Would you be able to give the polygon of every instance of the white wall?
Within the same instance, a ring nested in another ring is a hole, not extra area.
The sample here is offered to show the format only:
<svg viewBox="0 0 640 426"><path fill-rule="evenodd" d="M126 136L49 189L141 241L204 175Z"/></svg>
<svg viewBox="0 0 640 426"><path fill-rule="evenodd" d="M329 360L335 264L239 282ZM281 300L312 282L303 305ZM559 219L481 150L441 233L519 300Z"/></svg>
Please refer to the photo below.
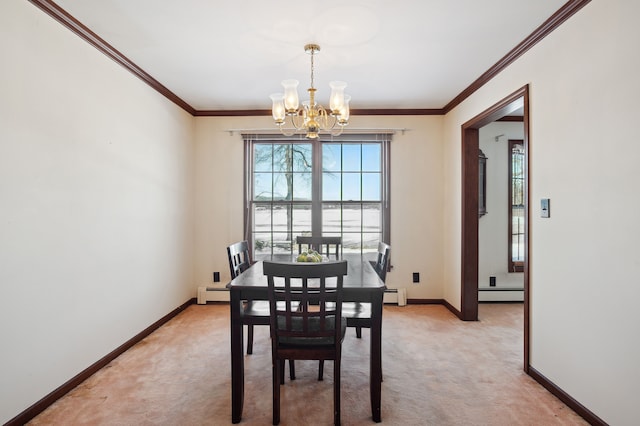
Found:
<svg viewBox="0 0 640 426"><path fill-rule="evenodd" d="M530 122L531 202L533 206L530 226L531 366L609 424L616 425L636 425L640 375L640 342L637 338L640 322L636 313L639 298L640 252L637 237L640 233L640 224L636 218L640 203L636 188L640 178L640 148L633 123L637 121L640 92L638 43L640 31L636 21L640 13L640 3L621 0L591 2L535 47L445 117L445 176L447 188L445 201L446 241L445 293L451 303L459 305L460 279L460 125L526 84L530 85ZM541 198L551 198L551 217L543 220L535 209Z"/></svg>
<svg viewBox="0 0 640 426"><path fill-rule="evenodd" d="M212 271L220 271L228 279L225 245L242 237L242 143L239 134L231 135L225 129L270 127L269 118L192 118L29 3L18 0L0 1L0 146L0 359L0 421L5 422L195 294L195 286L210 283ZM445 117L353 117L353 127L408 127L392 141L392 237L394 270L387 276L391 287L408 287L408 298L444 298L459 309L461 218L460 125L527 83L531 96L531 202L551 197L551 218L543 219L531 212L531 366L611 425L633 424L640 380L637 305L640 296L637 210L640 150L632 126L638 114L637 100L640 95L637 18L640 4L619 0L591 3ZM422 284L410 284L411 272L421 272Z"/></svg>
<svg viewBox="0 0 640 426"><path fill-rule="evenodd" d="M192 279L193 265L193 184L190 169L193 162L193 118L58 23L25 0L0 1L0 196L0 414L0 423L4 423L195 295Z"/></svg>
<svg viewBox="0 0 640 426"><path fill-rule="evenodd" d="M387 276L387 285L394 288L401 287L407 288L407 297L421 299L442 299L442 248L443 234L441 224L443 219L442 141L442 116L367 117L358 116L351 119L349 128L407 128L406 133L396 132L391 143L391 220L392 270ZM229 280L226 244L243 239L243 143L241 133L230 134L229 129L261 129L273 127L271 116L265 117L196 117L197 153L195 166L197 191L196 222L196 280L199 285L212 285L212 271L221 271L221 286ZM421 283L412 284L412 272L420 272Z"/></svg>
<svg viewBox="0 0 640 426"><path fill-rule="evenodd" d="M479 129L479 147L487 157L487 214L481 217L478 224L479 243L478 276L479 288L489 288L489 280L491 276L496 277L496 285L493 289L506 288L524 288L524 273L508 272L508 227L509 157L508 140L513 139L523 140L524 136L524 126L522 122L493 122ZM510 300L523 301L523 292L503 291L479 291L479 300L484 301L494 300L505 301Z"/></svg>

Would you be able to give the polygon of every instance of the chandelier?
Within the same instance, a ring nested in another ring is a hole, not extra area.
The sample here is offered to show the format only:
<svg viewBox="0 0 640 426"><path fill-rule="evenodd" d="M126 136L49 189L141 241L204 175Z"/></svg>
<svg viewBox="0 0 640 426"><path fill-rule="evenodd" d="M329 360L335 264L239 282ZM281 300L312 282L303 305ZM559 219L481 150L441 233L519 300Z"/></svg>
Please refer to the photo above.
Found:
<svg viewBox="0 0 640 426"><path fill-rule="evenodd" d="M323 106L316 103L315 98L316 89L314 85L314 55L320 51L320 46L316 44L306 44L303 50L311 56L311 85L307 90L309 94L309 100L304 101L300 107L297 90L298 80L285 80L281 82L284 88L284 94L280 93L270 95L272 102L272 115L275 123L283 134L290 136L297 131L304 131L308 139L317 139L320 131L331 132L334 136L340 134L348 123L349 117L349 106L350 96L344 94L344 90L347 85L345 82L337 81L330 82L331 91L329 108L328 112ZM285 129L286 117L289 117L292 129Z"/></svg>

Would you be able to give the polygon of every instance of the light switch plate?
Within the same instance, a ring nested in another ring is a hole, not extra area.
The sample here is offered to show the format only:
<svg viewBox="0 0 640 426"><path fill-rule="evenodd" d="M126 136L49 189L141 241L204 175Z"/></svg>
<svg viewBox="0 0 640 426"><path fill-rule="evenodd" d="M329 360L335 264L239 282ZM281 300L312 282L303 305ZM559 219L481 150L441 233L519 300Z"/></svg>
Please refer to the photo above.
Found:
<svg viewBox="0 0 640 426"><path fill-rule="evenodd" d="M541 199L541 217L544 218L549 218L550 216L550 199L546 198L542 198L544 199Z"/></svg>

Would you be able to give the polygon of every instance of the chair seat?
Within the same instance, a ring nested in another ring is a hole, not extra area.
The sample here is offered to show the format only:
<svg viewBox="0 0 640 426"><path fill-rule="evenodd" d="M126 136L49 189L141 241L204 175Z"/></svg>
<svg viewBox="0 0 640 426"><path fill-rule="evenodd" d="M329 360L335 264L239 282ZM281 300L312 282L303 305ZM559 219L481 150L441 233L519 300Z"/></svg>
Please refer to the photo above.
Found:
<svg viewBox="0 0 640 426"><path fill-rule="evenodd" d="M269 302L260 300L261 301L249 301L245 302L242 312L244 316L261 317L269 317L270 308L269 307Z"/></svg>
<svg viewBox="0 0 640 426"><path fill-rule="evenodd" d="M269 317L270 311L269 302L260 300L258 301L254 300L252 301L246 301L242 310L242 314L245 319L248 317L254 317L260 319L265 317L266 321L262 323L264 324L269 325ZM297 302L292 302L292 309L297 311L298 304ZM284 302L279 302L278 306L283 305Z"/></svg>
<svg viewBox="0 0 640 426"><path fill-rule="evenodd" d="M286 336L280 338L280 343L289 346L319 346L334 345L334 336L322 337L304 337ZM297 331L302 331L302 318L292 318L292 330ZM311 319L309 322L311 332L316 332L320 331L320 321ZM327 331L331 331L335 329L335 318L326 318L327 322L325 328ZM347 323L346 318L343 317L341 321L341 340L344 339L346 333ZM284 329L285 317L278 317L278 329Z"/></svg>
<svg viewBox="0 0 640 426"><path fill-rule="evenodd" d="M371 319L371 303L349 302L344 302L342 306L342 314L345 318L350 319Z"/></svg>

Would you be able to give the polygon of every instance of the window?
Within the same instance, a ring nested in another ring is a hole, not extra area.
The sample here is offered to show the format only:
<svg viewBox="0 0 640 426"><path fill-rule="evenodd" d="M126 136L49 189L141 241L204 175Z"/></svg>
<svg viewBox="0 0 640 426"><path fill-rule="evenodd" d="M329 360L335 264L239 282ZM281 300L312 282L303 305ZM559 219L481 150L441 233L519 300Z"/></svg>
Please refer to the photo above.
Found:
<svg viewBox="0 0 640 426"><path fill-rule="evenodd" d="M479 180L478 203L478 216L481 217L487 214L486 182L487 176L487 158L483 151L479 149Z"/></svg>
<svg viewBox="0 0 640 426"><path fill-rule="evenodd" d="M509 140L509 203L509 222L510 226L509 239L509 249L508 270L511 272L524 272L524 266L525 242L524 240L525 212L524 204L525 196L524 192L525 178L525 165L524 144L522 140Z"/></svg>
<svg viewBox="0 0 640 426"><path fill-rule="evenodd" d="M379 241L389 242L389 178L388 173L389 135L346 135L310 141L302 137L286 137L277 135L245 136L246 155L245 160L247 199L245 218L247 238L252 245L256 259L268 257L274 254L297 253L296 235L342 236L343 252L361 253L375 251Z"/></svg>

